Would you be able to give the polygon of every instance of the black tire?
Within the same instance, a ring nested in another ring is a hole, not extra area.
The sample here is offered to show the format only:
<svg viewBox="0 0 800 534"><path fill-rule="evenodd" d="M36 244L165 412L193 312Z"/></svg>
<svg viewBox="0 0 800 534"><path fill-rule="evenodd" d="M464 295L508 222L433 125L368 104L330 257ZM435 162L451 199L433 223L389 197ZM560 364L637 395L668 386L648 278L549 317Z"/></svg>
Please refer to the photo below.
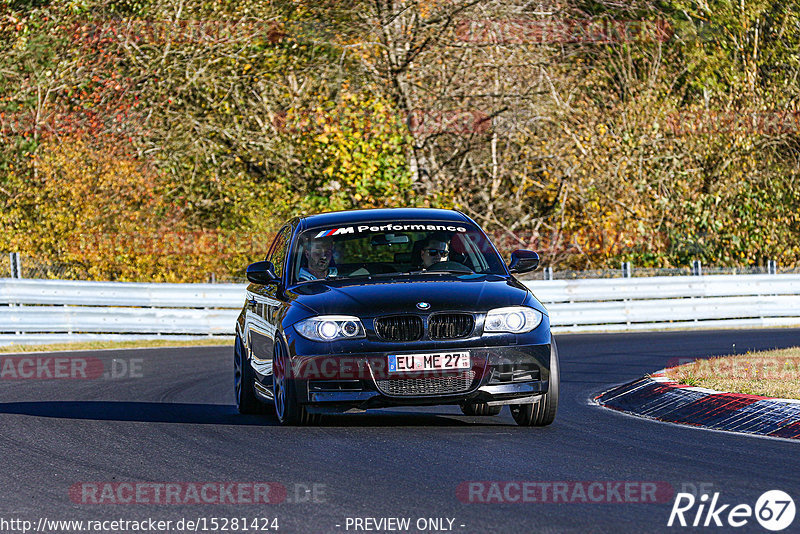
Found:
<svg viewBox="0 0 800 534"><path fill-rule="evenodd" d="M557 346L555 341L551 336L550 376L548 392L542 395L538 402L529 404L515 405L510 405L512 416L519 426L546 426L552 423L555 418L558 406L560 382L559 361Z"/></svg>
<svg viewBox="0 0 800 534"><path fill-rule="evenodd" d="M305 407L297 402L295 382L291 375L291 367L287 360L287 352L281 341L276 337L275 342L272 367L273 375L273 392L276 418L283 425L299 426L304 425L317 425L321 419L320 414L310 414Z"/></svg>
<svg viewBox="0 0 800 534"><path fill-rule="evenodd" d="M479 402L473 402L469 403L461 404L461 410L465 415L472 416L497 416L501 411L503 406L489 406L488 404Z"/></svg>
<svg viewBox="0 0 800 534"><path fill-rule="evenodd" d="M240 414L254 414L263 413L264 409L264 404L259 401L255 394L254 390L255 374L245 353L244 345L237 334L235 341L234 350L234 390L237 408Z"/></svg>

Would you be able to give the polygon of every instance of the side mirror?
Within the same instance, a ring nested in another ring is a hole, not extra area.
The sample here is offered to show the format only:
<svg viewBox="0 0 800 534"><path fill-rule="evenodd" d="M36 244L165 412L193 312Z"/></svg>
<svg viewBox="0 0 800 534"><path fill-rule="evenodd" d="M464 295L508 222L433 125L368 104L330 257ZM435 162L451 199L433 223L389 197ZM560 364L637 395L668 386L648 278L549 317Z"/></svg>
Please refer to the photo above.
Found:
<svg viewBox="0 0 800 534"><path fill-rule="evenodd" d="M510 261L508 267L511 273L525 273L533 270L538 267L540 259L538 254L534 251L518 249L512 252Z"/></svg>
<svg viewBox="0 0 800 534"><path fill-rule="evenodd" d="M273 264L268 261L259 261L249 265L246 270L246 275L249 282L264 285L281 282L279 278L275 273Z"/></svg>

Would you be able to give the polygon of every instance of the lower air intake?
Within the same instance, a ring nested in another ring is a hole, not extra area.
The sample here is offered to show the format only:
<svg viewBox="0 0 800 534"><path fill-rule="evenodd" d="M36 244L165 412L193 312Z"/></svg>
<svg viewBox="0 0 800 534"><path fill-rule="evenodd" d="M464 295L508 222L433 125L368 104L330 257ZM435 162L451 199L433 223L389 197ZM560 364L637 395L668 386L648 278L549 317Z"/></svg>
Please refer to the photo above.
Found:
<svg viewBox="0 0 800 534"><path fill-rule="evenodd" d="M475 372L471 370L439 376L422 378L410 378L382 379L376 380L377 387L381 393L394 396L415 396L459 393L468 391L471 387L475 377Z"/></svg>

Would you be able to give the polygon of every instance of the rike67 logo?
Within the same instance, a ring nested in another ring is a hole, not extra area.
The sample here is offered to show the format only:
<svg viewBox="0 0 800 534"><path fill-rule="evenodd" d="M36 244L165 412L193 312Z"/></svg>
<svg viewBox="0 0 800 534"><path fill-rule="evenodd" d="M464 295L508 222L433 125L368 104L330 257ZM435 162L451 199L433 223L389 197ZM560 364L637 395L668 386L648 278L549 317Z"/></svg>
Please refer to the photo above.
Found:
<svg viewBox="0 0 800 534"><path fill-rule="evenodd" d="M677 493L667 524L670 528L674 525L698 527L721 526L741 527L747 524L754 516L757 522L764 528L771 531L782 531L791 525L795 517L796 510L794 501L788 494L780 490L770 490L760 496L753 507L748 504L739 504L735 505L719 503L720 493L716 492L711 496L704 494L697 498L692 493Z"/></svg>

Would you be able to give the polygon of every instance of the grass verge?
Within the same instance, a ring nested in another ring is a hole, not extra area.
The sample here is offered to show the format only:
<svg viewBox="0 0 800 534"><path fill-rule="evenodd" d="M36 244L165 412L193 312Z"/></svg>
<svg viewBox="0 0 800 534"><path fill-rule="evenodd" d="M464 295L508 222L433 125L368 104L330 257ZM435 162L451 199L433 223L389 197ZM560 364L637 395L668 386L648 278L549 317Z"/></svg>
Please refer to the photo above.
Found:
<svg viewBox="0 0 800 534"><path fill-rule="evenodd" d="M800 347L791 348L704 359L667 369L666 376L670 379L681 384L708 388L720 391L749 394L770 397L800 399Z"/></svg>
<svg viewBox="0 0 800 534"><path fill-rule="evenodd" d="M34 345L16 345L0 346L0 353L11 353L73 351L112 349L148 348L167 347L210 346L233 345L233 337L229 339L223 338L205 338L193 340L189 339L181 340L143 340L121 341L98 341Z"/></svg>

